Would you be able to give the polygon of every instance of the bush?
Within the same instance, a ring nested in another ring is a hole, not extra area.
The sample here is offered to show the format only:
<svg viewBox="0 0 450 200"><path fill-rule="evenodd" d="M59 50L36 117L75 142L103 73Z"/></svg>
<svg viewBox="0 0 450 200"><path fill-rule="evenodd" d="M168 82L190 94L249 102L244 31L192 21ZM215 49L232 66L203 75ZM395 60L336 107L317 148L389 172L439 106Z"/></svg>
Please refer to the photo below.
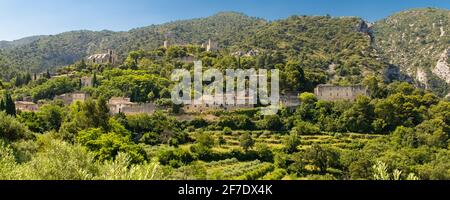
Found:
<svg viewBox="0 0 450 200"><path fill-rule="evenodd" d="M102 161L115 159L119 152L123 152L128 154L132 159L132 163L140 163L144 162L147 158L145 151L139 146L133 143L129 137L118 134L113 132L109 133L105 133L100 129L90 129L88 130L80 131L78 135L77 140L80 144L87 147L90 151L94 152L95 158Z"/></svg>
<svg viewBox="0 0 450 200"><path fill-rule="evenodd" d="M15 141L17 140L30 138L32 136L30 131L29 131L27 127L22 124L13 117L6 115L6 113L2 112L0 112L0 139L4 139L10 141Z"/></svg>
<svg viewBox="0 0 450 200"><path fill-rule="evenodd" d="M257 169L253 170L242 175L237 178L239 180L257 180L257 179L274 170L274 168L273 164L271 164L267 163Z"/></svg>
<svg viewBox="0 0 450 200"><path fill-rule="evenodd" d="M227 127L226 126L223 130L224 135L232 135L233 132L231 128Z"/></svg>
<svg viewBox="0 0 450 200"><path fill-rule="evenodd" d="M73 146L63 142L46 137L47 138L41 138L40 142L42 146L42 150L35 155L32 160L24 165L19 169L21 172L21 179L42 180L80 180L91 179L95 174L97 169L95 164L94 155L86 151L86 149L77 145Z"/></svg>
<svg viewBox="0 0 450 200"><path fill-rule="evenodd" d="M301 121L297 121L295 124L295 127L291 130L299 135L316 135L321 133L320 128L313 124L308 122Z"/></svg>
<svg viewBox="0 0 450 200"><path fill-rule="evenodd" d="M193 155L188 151L182 149L178 149L174 150L172 149L170 150L165 150L160 152L158 156L159 162L163 165L169 165L176 168L186 165L194 161Z"/></svg>
<svg viewBox="0 0 450 200"><path fill-rule="evenodd" d="M265 180L281 180L288 174L286 170L282 169L277 169L272 172L265 175L262 179Z"/></svg>

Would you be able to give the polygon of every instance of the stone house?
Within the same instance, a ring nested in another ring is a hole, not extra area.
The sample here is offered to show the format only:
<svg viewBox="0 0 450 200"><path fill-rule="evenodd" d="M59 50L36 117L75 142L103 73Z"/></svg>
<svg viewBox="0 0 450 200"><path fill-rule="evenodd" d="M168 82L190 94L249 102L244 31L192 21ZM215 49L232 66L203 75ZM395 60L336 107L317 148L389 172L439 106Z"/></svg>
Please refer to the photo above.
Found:
<svg viewBox="0 0 450 200"><path fill-rule="evenodd" d="M93 78L90 76L83 76L85 77L81 77L80 82L81 80L81 87L93 87Z"/></svg>
<svg viewBox="0 0 450 200"><path fill-rule="evenodd" d="M116 64L117 60L118 60L117 56L112 49L107 51L109 52L101 54L96 54L92 55L87 58L87 62L92 64L112 64L112 65Z"/></svg>
<svg viewBox="0 0 450 200"><path fill-rule="evenodd" d="M300 105L300 103L299 96L294 94L288 94L280 96L280 102L282 107L290 108L294 108Z"/></svg>
<svg viewBox="0 0 450 200"><path fill-rule="evenodd" d="M65 106L66 105L70 105L74 102L79 101L83 102L87 100L90 96L88 93L82 92L73 92L75 93L71 93L60 95L55 97L55 100L60 100L64 101Z"/></svg>
<svg viewBox="0 0 450 200"><path fill-rule="evenodd" d="M38 104L35 103L30 101L16 101L15 104L16 110L27 112L36 112L39 108Z"/></svg>
<svg viewBox="0 0 450 200"><path fill-rule="evenodd" d="M150 103L137 103L131 102L131 98L116 97L112 97L108 102L108 106L110 110L110 113L113 114L123 113L127 115L138 114L151 114L155 112L156 111L156 107L154 104Z"/></svg>
<svg viewBox="0 0 450 200"><path fill-rule="evenodd" d="M368 91L366 87L361 85L347 86L322 85L320 85L315 88L315 94L319 100L332 101L343 101L341 100L355 101L358 96L368 96Z"/></svg>
<svg viewBox="0 0 450 200"><path fill-rule="evenodd" d="M214 102L214 97L210 95L204 95L201 97L200 104L194 104L193 100L192 103L188 105L184 105L183 108L184 112L189 113L200 113L217 110L233 111L234 110L243 109L254 108L254 106L255 105L251 104L251 97L242 97L244 98L231 94L224 94L224 99L222 103L220 103ZM227 104L226 101L227 98L230 99L234 98L234 104ZM238 100L242 100L246 102L245 104L237 104Z"/></svg>

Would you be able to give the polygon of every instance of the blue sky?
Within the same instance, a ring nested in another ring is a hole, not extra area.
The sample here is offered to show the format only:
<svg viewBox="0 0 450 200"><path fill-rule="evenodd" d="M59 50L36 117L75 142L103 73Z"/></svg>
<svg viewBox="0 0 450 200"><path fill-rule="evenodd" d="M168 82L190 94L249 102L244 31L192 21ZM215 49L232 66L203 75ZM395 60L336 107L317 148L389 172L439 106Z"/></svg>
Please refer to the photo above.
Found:
<svg viewBox="0 0 450 200"><path fill-rule="evenodd" d="M450 9L450 0L0 0L0 40L12 40L33 35L54 34L72 30L105 30L124 31L133 28L155 24L159 24L171 21L209 16L221 11L239 11L251 16L260 17L271 20L283 18L292 15L324 15L329 14L333 16L358 16L370 21L376 21L399 11L411 8L426 7L433 7Z"/></svg>

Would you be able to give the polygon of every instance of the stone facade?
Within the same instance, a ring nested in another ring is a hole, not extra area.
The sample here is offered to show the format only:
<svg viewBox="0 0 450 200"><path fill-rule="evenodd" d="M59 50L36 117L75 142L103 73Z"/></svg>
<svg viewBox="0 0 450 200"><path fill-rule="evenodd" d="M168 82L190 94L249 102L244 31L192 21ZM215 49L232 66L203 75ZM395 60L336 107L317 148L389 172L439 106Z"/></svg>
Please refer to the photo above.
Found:
<svg viewBox="0 0 450 200"><path fill-rule="evenodd" d="M92 55L87 58L87 62L89 63L100 64L112 64L112 65L116 64L117 60L117 56L114 52L113 50L108 50L108 52L107 53L99 54Z"/></svg>
<svg viewBox="0 0 450 200"><path fill-rule="evenodd" d="M85 76L81 78L81 86L84 87L93 87L93 78L89 76Z"/></svg>
<svg viewBox="0 0 450 200"><path fill-rule="evenodd" d="M207 44L206 45L206 49L208 52L213 51L217 51L218 49L218 43L209 39Z"/></svg>
<svg viewBox="0 0 450 200"><path fill-rule="evenodd" d="M35 103L30 101L16 101L15 104L16 110L28 112L36 112L39 108L38 104Z"/></svg>
<svg viewBox="0 0 450 200"><path fill-rule="evenodd" d="M156 111L156 107L154 104L150 103L137 103L131 102L131 98L116 97L112 97L108 102L108 106L112 115L113 114L123 113L127 115L138 114L151 114L155 112Z"/></svg>
<svg viewBox="0 0 450 200"><path fill-rule="evenodd" d="M353 101L359 96L368 96L368 92L366 87L360 85L350 86L344 86L324 85L319 85L319 86L315 88L315 94L319 100L332 101L340 101L344 100Z"/></svg>
<svg viewBox="0 0 450 200"><path fill-rule="evenodd" d="M300 105L300 103L299 96L294 94L288 94L280 97L281 106L283 107L290 108L294 108Z"/></svg>
<svg viewBox="0 0 450 200"><path fill-rule="evenodd" d="M224 98L223 103L220 103L214 102L214 97L209 95L205 95L200 99L201 103L199 104L194 104L193 100L191 104L182 106L185 113L200 113L218 110L233 111L233 110L244 109L254 108L254 105L250 103L251 99L252 98L246 97L241 97L234 95L228 95L224 94ZM227 97L228 99L232 99L234 100L234 104L227 104L226 101ZM247 103L243 104L237 104L238 101L244 101Z"/></svg>
<svg viewBox="0 0 450 200"><path fill-rule="evenodd" d="M171 45L170 41L167 40L163 42L165 43L163 44L164 48L168 49Z"/></svg>
<svg viewBox="0 0 450 200"><path fill-rule="evenodd" d="M75 93L71 93L60 95L55 97L56 100L63 100L65 105L70 105L74 102L79 101L83 102L87 100L90 96L89 94L82 92L73 92Z"/></svg>
<svg viewBox="0 0 450 200"><path fill-rule="evenodd" d="M260 51L258 50L251 50L247 52L245 52L240 50L238 51L237 51L231 54L232 56L239 57L252 57L256 56L260 54Z"/></svg>

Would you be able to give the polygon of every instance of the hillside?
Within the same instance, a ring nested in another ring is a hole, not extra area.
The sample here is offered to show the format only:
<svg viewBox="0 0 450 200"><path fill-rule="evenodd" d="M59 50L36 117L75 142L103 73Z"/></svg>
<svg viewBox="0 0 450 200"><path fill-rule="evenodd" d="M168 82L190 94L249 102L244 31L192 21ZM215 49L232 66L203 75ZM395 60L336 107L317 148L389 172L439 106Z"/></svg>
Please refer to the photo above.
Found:
<svg viewBox="0 0 450 200"><path fill-rule="evenodd" d="M86 31L73 31L60 34L39 39L27 44L4 50L0 53L9 59L7 63L10 67L19 68L36 72L41 72L48 69L53 70L58 67L70 64L91 54L100 52L110 49L114 49L122 59L130 50L149 49L155 48L162 45L166 37L170 37L174 42L181 43L200 43L205 41L210 38L218 40L222 46L227 46L236 44L242 41L242 39L251 34L255 28L266 23L265 21L255 18L250 17L237 13L219 13L208 18L178 21L159 25L154 25L124 32L100 31L102 32Z"/></svg>
<svg viewBox="0 0 450 200"><path fill-rule="evenodd" d="M230 12L223 12L210 17L197 19L177 21L160 25L155 25L131 30L127 32L119 32L103 31L99 32L85 31L76 31L64 33L39 39L28 44L5 50L1 53L6 59L6 65L14 69L21 69L34 72L41 72L48 69L52 71L59 67L70 64L91 54L111 49L115 50L123 60L130 51L139 49L150 50L162 45L163 41L167 38L178 44L200 44L210 39L217 41L224 53L240 50L258 49L273 53L281 54L284 59L294 59L302 61L307 68L322 72L328 72L331 76L331 80L345 84L361 81L361 77L367 73L379 72L385 65L377 60L377 54L371 46L371 38L365 22L358 18L342 18L320 17L294 16L287 19L270 22L238 13ZM338 77L346 77L346 80L342 80Z"/></svg>
<svg viewBox="0 0 450 200"><path fill-rule="evenodd" d="M448 63L450 44L450 10L425 8L427 9L417 9L401 12L376 23L373 28L376 38L377 45L389 62L399 67L401 71L407 75L419 84L423 86L443 94L450 92L449 88L450 80L450 66Z"/></svg>
<svg viewBox="0 0 450 200"><path fill-rule="evenodd" d="M124 32L100 31L73 31L51 36L41 36L26 38L12 42L0 42L0 55L3 79L8 79L17 69L34 72L54 71L58 68L75 62L91 54L114 48L122 61L131 50L149 50L161 46L166 37L178 44L200 44L210 39L217 40L224 54L240 50L258 49L268 53L280 55L284 62L290 59L300 60L306 69L327 73L329 82L340 84L359 83L366 74L381 74L388 63L400 69L403 79L407 79L443 95L449 92L450 72L448 52L450 41L449 27L450 15L448 10L430 9L416 9L399 13L378 22L372 28L359 18L351 17L333 18L329 17L295 16L271 22L233 12L224 12L205 18L178 21L134 29Z"/></svg>
<svg viewBox="0 0 450 200"><path fill-rule="evenodd" d="M48 37L46 36L29 36L31 37L27 37L12 41L0 41L0 49L9 49L11 48L20 46L28 44L40 39L43 38Z"/></svg>

